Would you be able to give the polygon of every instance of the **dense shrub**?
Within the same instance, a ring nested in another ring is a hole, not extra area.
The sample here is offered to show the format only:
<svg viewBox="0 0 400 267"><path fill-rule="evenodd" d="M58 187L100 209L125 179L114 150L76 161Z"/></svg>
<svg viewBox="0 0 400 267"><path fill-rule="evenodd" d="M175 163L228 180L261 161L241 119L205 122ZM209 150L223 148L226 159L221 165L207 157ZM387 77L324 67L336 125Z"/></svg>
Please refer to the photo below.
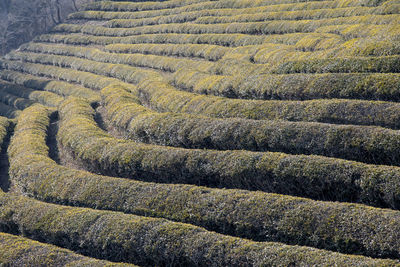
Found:
<svg viewBox="0 0 400 267"><path fill-rule="evenodd" d="M20 115L20 110L16 109L13 107L6 104L0 102L0 116L2 116L13 119L14 118L18 117L19 113Z"/></svg>
<svg viewBox="0 0 400 267"><path fill-rule="evenodd" d="M58 106L63 99L63 98L55 94L50 92L38 91L29 89L23 86L18 85L10 83L0 80L0 98L2 102L21 110L31 105L36 102L49 106L54 107Z"/></svg>
<svg viewBox="0 0 400 267"><path fill-rule="evenodd" d="M175 185L139 182L132 180L112 178L93 174L68 168L58 165L47 156L49 149L46 145L47 131L50 122L49 113L44 107L34 106L23 112L18 121L16 133L10 146L11 176L15 189L39 199L51 202L133 213L139 215L155 216L193 224L223 233L230 234L262 241L276 241L315 246L350 253L361 253L372 256L398 256L398 229L397 219L400 215L398 211L384 210L357 205L315 201L287 196L240 190L215 189L186 185ZM339 229L334 232L330 231L327 225ZM311 223L312 227L302 227Z"/></svg>
<svg viewBox="0 0 400 267"><path fill-rule="evenodd" d="M61 122L58 137L60 144L85 166L89 170L107 175L172 183L187 183L221 187L250 189L289 194L329 200L353 201L386 207L399 208L399 184L400 174L399 167L380 166L317 156L291 155L273 152L223 151L187 149L141 144L130 141L113 138L98 127L94 119L94 110L84 101L72 98L68 101L64 102L60 109Z"/></svg>
<svg viewBox="0 0 400 267"><path fill-rule="evenodd" d="M330 266L334 264L343 265L378 265L394 266L399 265L398 261L393 260L375 259L358 256L352 256L306 247L284 245L280 243L255 242L244 239L226 236L197 227L186 224L176 223L162 219L142 217L115 212L99 211L89 209L68 207L45 203L12 194L0 193L0 229L3 230L8 227L17 228L28 237L42 241L46 241L73 250L78 250L88 256L94 256L114 261L125 261L147 266L183 265L208 266L245 266L288 265L294 262L305 266L309 265Z"/></svg>
<svg viewBox="0 0 400 267"><path fill-rule="evenodd" d="M7 266L78 266L134 266L130 264L114 263L93 259L76 254L71 251L35 241L25 238L3 233L0 233L0 245L2 249L0 251L0 264Z"/></svg>
<svg viewBox="0 0 400 267"><path fill-rule="evenodd" d="M23 73L7 70L1 70L0 75L1 79L3 79L15 84L21 85L34 90L45 91L52 93L55 99L54 93L61 96L67 96L74 95L72 96L82 97L86 99L90 102L100 102L100 96L95 92L87 88L78 85L60 81L47 79L40 77ZM41 92L41 94L46 94L45 92ZM37 94L40 92L36 92L33 94Z"/></svg>
<svg viewBox="0 0 400 267"><path fill-rule="evenodd" d="M187 69L182 68L173 75L173 83L180 88L189 91L204 94L211 94L234 98L259 99L296 99L300 100L322 98L339 98L396 101L400 101L400 74L396 73L327 73L317 74L299 73L283 75L277 74L256 74L232 76L228 75L215 75L195 70Z"/></svg>
<svg viewBox="0 0 400 267"><path fill-rule="evenodd" d="M378 127L350 126L303 122L291 122L264 120L224 119L217 119L201 116L192 116L180 113L157 113L140 105L139 100L134 97L123 88L116 86L111 86L102 90L107 116L113 126L123 131L128 137L141 142L188 148L201 148L226 150L233 149L240 149L258 151L277 151L295 154L314 154L356 160L369 163L395 165L399 164L400 160L399 148L396 144L400 144L400 136L397 131Z"/></svg>
<svg viewBox="0 0 400 267"><path fill-rule="evenodd" d="M170 72L174 72L182 68L191 68L207 71L214 65L211 62L180 58L178 59L165 56L136 54L119 54L104 52L98 49L77 47L73 46L59 45L33 44L29 44L24 47L24 50L32 52L58 55L71 56L107 63L133 65L131 66L152 68Z"/></svg>

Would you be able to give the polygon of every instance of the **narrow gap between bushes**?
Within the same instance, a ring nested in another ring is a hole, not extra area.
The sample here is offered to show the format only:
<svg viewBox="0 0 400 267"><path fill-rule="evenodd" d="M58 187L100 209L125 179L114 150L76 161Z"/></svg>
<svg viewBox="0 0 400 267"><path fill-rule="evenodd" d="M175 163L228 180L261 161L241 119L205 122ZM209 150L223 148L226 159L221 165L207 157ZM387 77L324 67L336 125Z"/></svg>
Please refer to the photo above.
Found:
<svg viewBox="0 0 400 267"><path fill-rule="evenodd" d="M11 136L12 136L14 132L15 125L14 123L10 123L7 133L7 135L4 140L1 148L0 157L0 187L2 191L7 192L9 191L10 187L9 166L9 158L7 152L8 147L10 143Z"/></svg>

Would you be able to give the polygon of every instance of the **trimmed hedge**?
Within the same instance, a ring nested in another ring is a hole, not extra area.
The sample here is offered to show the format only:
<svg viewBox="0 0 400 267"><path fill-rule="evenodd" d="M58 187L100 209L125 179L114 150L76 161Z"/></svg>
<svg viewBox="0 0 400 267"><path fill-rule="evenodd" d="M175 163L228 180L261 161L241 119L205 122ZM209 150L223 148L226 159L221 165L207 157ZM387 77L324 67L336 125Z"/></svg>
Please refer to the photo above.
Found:
<svg viewBox="0 0 400 267"><path fill-rule="evenodd" d="M181 68L173 74L173 81L176 86L183 89L204 94L211 94L234 98L257 99L280 99L299 100L319 98L358 98L372 100L400 101L400 74L386 73L336 73L314 74L290 74L286 75L272 74L256 74L232 76L220 75L214 75L187 68ZM149 77L156 75L154 71L150 71L120 64L105 63L73 57L19 52L7 54L7 59L20 60L36 63L51 64L62 67L70 67L82 71L87 71L120 79L126 82L137 83ZM174 62L165 58L165 65L176 65L178 69L180 60ZM102 55L105 60L113 61L108 55ZM114 58L119 58L123 56L116 54ZM154 64L159 64L159 60L155 60ZM98 59L98 55L92 57Z"/></svg>
<svg viewBox="0 0 400 267"><path fill-rule="evenodd" d="M253 12L247 13L248 9L220 10L215 10L214 14L207 10L195 19L194 23L214 24L219 23L251 22L265 21L270 20L313 20L344 17L364 16L383 15L388 15L400 12L400 5L389 5L389 6L370 8L372 7L359 7L361 6L354 7L313 9L309 10L305 9L285 11L273 11L267 12L261 9L256 10L252 8L249 10ZM109 24L114 25L114 20L110 20Z"/></svg>
<svg viewBox="0 0 400 267"><path fill-rule="evenodd" d="M332 158L317 156L291 155L273 152L224 151L185 149L142 144L126 140L115 139L99 128L94 119L94 111L86 101L71 98L61 105L59 110L61 119L58 135L59 144L84 166L90 171L107 175L171 183L183 183L203 185L217 187L238 188L297 195L325 200L350 201L365 203L383 207L400 208L400 167L372 165Z"/></svg>
<svg viewBox="0 0 400 267"><path fill-rule="evenodd" d="M13 94L9 94L5 89L4 91L4 86L8 86L0 83L0 102L13 107L17 109L22 110L36 102L31 100L24 98L19 97Z"/></svg>
<svg viewBox="0 0 400 267"><path fill-rule="evenodd" d="M179 112L198 114L214 117L230 118L235 117L251 119L283 119L293 121L313 121L331 123L368 125L376 125L398 129L400 125L399 112L400 104L384 102L351 100L334 100L292 101L262 101L231 99L212 96L205 96L179 91L164 82L160 81L160 77L154 77L140 83L138 88L128 84L123 85L141 96L141 100L146 102L154 108L160 111ZM120 82L119 80L64 68L12 61L3 61L3 66L8 69L26 72L36 75L43 75L53 78L76 82L93 89L99 90L113 83ZM10 73L3 70L2 73Z"/></svg>
<svg viewBox="0 0 400 267"><path fill-rule="evenodd" d="M146 266L262 266L275 265L286 266L294 263L304 267L312 265L325 266L339 265L344 266L360 265L379 266L398 266L399 262L395 260L375 259L358 256L353 256L306 247L284 245L279 243L261 243L223 235L207 231L202 228L180 223L175 223L162 219L148 218L114 212L99 211L88 209L67 207L44 203L12 194L0 193L0 230L9 229L22 231L27 237L52 243L56 245L81 252L87 255L114 261L124 261Z"/></svg>
<svg viewBox="0 0 400 267"><path fill-rule="evenodd" d="M171 16L188 13L200 14L204 16L213 14L220 15L222 14L227 15L249 14L263 12L291 11L302 10L309 10L327 8L334 8L337 4L337 2L329 1L320 1L292 3L277 5L272 5L253 7L232 8L230 5L234 2L224 2L225 6L215 6L221 3L221 1L209 1L207 2L199 3L181 7L155 10L139 11L131 12L127 11L121 12L103 11L87 10L73 13L69 15L70 19L108 20L113 19L140 19L146 21L156 20L158 17Z"/></svg>
<svg viewBox="0 0 400 267"><path fill-rule="evenodd" d="M1 101L7 104L15 107L21 110L31 105L36 102L52 107L58 106L63 100L63 98L53 93L49 92L37 91L29 89L23 86L14 84L0 80L0 97Z"/></svg>
<svg viewBox="0 0 400 267"><path fill-rule="evenodd" d="M106 46L105 50L109 52L120 53L132 53L151 54L167 56L197 57L206 59L212 61L216 61L222 58L226 53L230 51L230 48L213 45L200 44L112 44Z"/></svg>
<svg viewBox="0 0 400 267"><path fill-rule="evenodd" d="M259 151L277 151L295 154L311 154L342 158L377 164L400 165L400 135L397 131L376 127L335 125L316 123L255 120L231 119L217 119L200 116L192 116L180 113L157 113L142 106L137 98L133 97L125 88L118 86L109 86L102 90L103 99L105 106L106 116L113 126L126 134L128 138L141 142L170 146L189 148L201 148L227 150L231 149Z"/></svg>
<svg viewBox="0 0 400 267"><path fill-rule="evenodd" d="M274 68L271 72L279 74L296 73L311 73L330 72L334 73L353 72L367 72L390 73L396 73L400 72L400 56L389 56L385 57L371 57L361 58L357 57L343 58L310 59L308 59L285 62Z"/></svg>
<svg viewBox="0 0 400 267"><path fill-rule="evenodd" d="M372 256L400 256L398 223L399 211L382 210L360 205L315 201L287 196L239 190L214 189L196 186L147 183L101 176L60 166L49 158L46 143L49 114L45 108L37 106L26 109L19 118L17 129L9 148L11 165L10 174L15 188L38 199L62 204L83 206L165 218L197 225L226 234L230 234L262 241L275 241L314 246L349 253L361 253ZM302 227L307 224L311 227ZM338 230L331 231L332 227Z"/></svg>
<svg viewBox="0 0 400 267"><path fill-rule="evenodd" d="M87 88L74 84L72 84L55 80L51 80L36 76L18 72L7 70L2 70L0 73L0 78L6 80L11 83L13 83L27 87L36 90L42 90L62 96L71 96L82 97L86 99L92 103L101 101L99 94ZM50 95L42 91L41 94L46 95ZM34 93L38 94L39 92Z"/></svg>
<svg viewBox="0 0 400 267"><path fill-rule="evenodd" d="M125 44L141 44L152 43L163 44L167 43L174 44L205 44L225 46L231 47L263 44L266 40L279 42L283 42L281 36L273 36L271 37L259 35L260 36L243 34L165 34L151 34L127 37L116 37L98 36L79 34L68 34L64 35L58 34L48 34L39 36L34 40L42 42L62 43L80 45L87 45L91 44L102 45L106 45L118 43ZM293 42L293 36L288 36L284 39L289 42Z"/></svg>
<svg viewBox="0 0 400 267"><path fill-rule="evenodd" d="M155 109L162 112L179 112L204 115L212 117L227 118L233 118L231 117L261 120L262 119L268 119L272 120L281 119L292 121L310 121L345 124L376 125L397 129L399 128L400 124L399 110L400 104L387 102L373 101L349 100L338 99L302 101L271 101L253 100L231 99L208 95L207 96L195 94L187 92L178 91L173 87L165 82L148 80L140 83L136 89L130 89L134 92L139 91L139 95L141 100Z"/></svg>
<svg viewBox="0 0 400 267"><path fill-rule="evenodd" d="M288 74L284 75L276 74L256 74L231 76L225 75L214 75L190 69L181 69L173 74L173 80L174 85L184 90L197 93L218 95L233 98L256 99L270 99L301 100L321 98L337 98L394 101L400 101L400 74L396 73L334 73L312 74Z"/></svg>
<svg viewBox="0 0 400 267"><path fill-rule="evenodd" d="M4 68L11 70L15 72L22 72L37 76L44 76L48 78L57 79L63 80L67 82L73 82L80 83L81 85L91 89L100 90L108 85L116 82L120 82L120 80L114 78L110 78L103 76L98 75L87 72L79 71L68 68L64 68L47 65L15 61L7 61L3 60L5 61L0 61L0 65Z"/></svg>
<svg viewBox="0 0 400 267"><path fill-rule="evenodd" d="M13 107L0 102L0 116L3 116L12 119L18 117L20 113L20 110L16 109Z"/></svg>
<svg viewBox="0 0 400 267"><path fill-rule="evenodd" d="M355 16L315 20L296 20L292 21L284 20L279 20L256 22L239 22L231 23L209 24L181 23L174 23L144 26L129 28L131 24L129 20L119 20L115 26L120 26L124 28L108 28L103 26L70 24L60 24L53 28L53 32L83 33L94 35L120 37L145 34L179 33L184 34L228 34L261 34L265 35L272 34L280 34L302 32L313 32L322 27L334 25L340 25L347 24L354 25L359 24L364 26L367 24L380 34L385 32L390 35L399 33L399 29L393 33L386 31L394 26L387 24L394 24L399 15L394 15ZM351 33L360 36L364 35L364 30L360 31L356 30Z"/></svg>
<svg viewBox="0 0 400 267"><path fill-rule="evenodd" d="M247 7L259 7L271 5L295 4L301 2L308 2L305 0L298 1L288 0L259 0L255 1L241 0L237 0L233 1L231 0L215 1L215 3L211 3L212 7L210 5L206 6L203 6L202 2L208 2L204 0L187 0L183 1L172 1L157 3L158 2L148 3L136 3L118 2L102 1L88 4L85 9L90 10L117 11L140 11L149 10L172 9L177 7L199 3L202 9L213 8L235 8L235 9ZM350 1L340 0L338 1L332 1L334 6L331 7L335 7L367 6L373 7L382 4L382 1L372 1L368 0L356 1ZM325 1L318 0L318 1L325 2Z"/></svg>
<svg viewBox="0 0 400 267"><path fill-rule="evenodd" d="M134 266L130 264L114 263L89 258L72 252L72 251L56 247L52 245L45 244L25 238L4 233L0 233L0 244L1 248L0 253L0 264L7 266L100 266Z"/></svg>
<svg viewBox="0 0 400 267"><path fill-rule="evenodd" d="M62 56L42 54L17 52L19 53L12 52L12 53L7 54L7 59L16 60L22 60L26 62L38 63L48 65L52 65L64 68L68 68L80 71L89 72L96 74L114 78L114 80L119 79L126 82L135 83L158 74L154 71L133 67L122 64L117 64L105 63L68 56Z"/></svg>
<svg viewBox="0 0 400 267"><path fill-rule="evenodd" d="M138 67L146 67L165 71L174 72L181 68L192 68L204 71L207 71L213 67L213 63L204 61L180 58L179 59L171 57L153 55L133 54L119 54L104 52L98 49L63 45L55 45L30 43L24 46L22 50L30 52L58 55L67 56L71 56L93 60L97 62L132 65Z"/></svg>
<svg viewBox="0 0 400 267"><path fill-rule="evenodd" d="M8 129L10 125L10 121L7 118L3 117L0 116L0 149L2 148L3 142L6 137L8 133Z"/></svg>

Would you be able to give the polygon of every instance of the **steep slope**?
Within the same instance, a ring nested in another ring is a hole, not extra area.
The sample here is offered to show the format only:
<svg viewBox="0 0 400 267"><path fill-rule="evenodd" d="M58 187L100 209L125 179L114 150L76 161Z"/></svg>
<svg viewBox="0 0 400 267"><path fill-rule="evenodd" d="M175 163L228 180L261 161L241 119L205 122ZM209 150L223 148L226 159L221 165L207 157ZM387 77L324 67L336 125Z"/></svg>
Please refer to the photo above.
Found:
<svg viewBox="0 0 400 267"><path fill-rule="evenodd" d="M125 262L145 266L400 266L400 13L400 2L396 0L277 1L273 0L171 0L167 1L100 1L88 5L86 10L72 14L66 24L57 25L50 34L42 35L0 60L0 115L6 117L0 120L0 139L6 166L9 157L9 175L3 170L2 184L7 193L0 192L0 232L12 233L0 237L0 242L10 244L0 262L14 262L18 253L26 254L27 263L36 252L39 262L45 262L44 251L55 249L58 256L101 264L98 260ZM25 242L26 247L17 251L12 243ZM20 235L49 245L14 236Z"/></svg>

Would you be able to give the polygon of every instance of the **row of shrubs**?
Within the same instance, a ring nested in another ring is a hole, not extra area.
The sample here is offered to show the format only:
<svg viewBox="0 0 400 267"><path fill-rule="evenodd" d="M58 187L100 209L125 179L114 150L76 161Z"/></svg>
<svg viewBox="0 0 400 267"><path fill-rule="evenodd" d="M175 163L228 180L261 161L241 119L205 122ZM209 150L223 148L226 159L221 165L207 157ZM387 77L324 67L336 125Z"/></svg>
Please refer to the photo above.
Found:
<svg viewBox="0 0 400 267"><path fill-rule="evenodd" d="M304 38L310 39L313 50L315 43L315 38L319 38L324 35L332 37L337 36L333 39L336 44L338 34L346 35L343 32L347 33L348 41L342 44L325 56L339 56L343 57L360 55L361 56L370 56L368 55L380 56L395 55L399 53L400 49L398 42L391 41L391 37L398 35L395 26L383 25L371 25L371 27L364 25L334 25L334 27L322 27L318 33L295 33L280 35L259 35L237 34L150 34L125 37L119 37L99 36L76 34L68 34L64 35L58 34L48 34L39 36L36 40L43 42L64 43L78 45L107 45L116 43L125 44L142 44L147 43L166 44L208 44L233 47L251 45L260 45L266 43L271 43L295 45ZM351 38L356 32L363 30L359 35L364 38ZM334 29L342 28L342 31L335 33Z"/></svg>
<svg viewBox="0 0 400 267"><path fill-rule="evenodd" d="M225 6L214 6L220 2L209 1L180 7L165 9L129 12L129 11L120 12L88 10L76 12L69 15L70 19L106 20L117 19L139 19L147 23L151 23L159 18L167 16L172 16L182 14L189 17L193 14L207 16L218 15L233 16L243 14L252 14L257 13L293 11L336 8L338 4L338 1L321 1L299 2L274 5L270 5L253 7L249 7L233 8L226 5L234 2L229 3L225 2Z"/></svg>
<svg viewBox="0 0 400 267"><path fill-rule="evenodd" d="M263 266L274 265L285 266L293 264L304 266L316 265L321 266L339 265L344 266L358 266L362 265L379 266L398 266L400 261L387 259L374 259L361 256L353 256L307 247L293 246L268 242L262 243L219 234L186 224L176 223L162 219L142 217L115 212L99 211L89 209L60 206L41 202L13 194L0 193L0 230L10 229L21 231L27 237L77 251L85 255L117 262L129 262L145 266Z"/></svg>
<svg viewBox="0 0 400 267"><path fill-rule="evenodd" d="M2 83L0 80L0 102L13 107L17 109L22 110L31 105L36 102L35 101L17 96L13 94L6 92L9 91L13 91L11 90L6 90L11 88L10 87L7 83ZM17 89L22 89L23 91L22 87Z"/></svg>
<svg viewBox="0 0 400 267"><path fill-rule="evenodd" d="M63 99L63 97L50 92L33 90L20 85L15 84L7 82L3 80L0 80L0 89L1 101L5 103L18 109L22 110L36 102L40 103L47 106L54 107L58 106Z"/></svg>
<svg viewBox="0 0 400 267"><path fill-rule="evenodd" d="M95 36L91 35L75 34L43 34L36 38L35 41L45 42L62 43L78 45L106 45L119 43L122 44L145 44L149 43L162 44L207 44L225 46L242 46L263 44L266 39L280 39L276 42L283 41L293 42L293 36L287 36L284 41L282 36L278 36L272 35L271 37L259 35L235 34L152 34L124 37Z"/></svg>
<svg viewBox="0 0 400 267"><path fill-rule="evenodd" d="M6 137L8 133L8 129L10 125L10 122L8 118L0 116L0 148L2 148L4 140Z"/></svg>
<svg viewBox="0 0 400 267"><path fill-rule="evenodd" d="M79 71L71 69L58 67L54 66L30 63L26 62L1 60L1 66L10 70L16 72L16 71L38 76L44 76L48 78L55 79L59 79L68 82L75 82L80 84L83 86L97 90L100 90L108 85L112 83L119 82L119 80L114 78L107 77L94 74L87 72Z"/></svg>
<svg viewBox="0 0 400 267"><path fill-rule="evenodd" d="M231 76L211 74L191 69L181 69L173 74L173 84L180 89L201 94L216 95L232 98L255 99L302 100L324 98L334 98L357 99L373 100L396 101L400 101L400 75L397 73L326 73L318 74L298 73L282 75L278 74L257 74Z"/></svg>
<svg viewBox="0 0 400 267"><path fill-rule="evenodd" d="M101 26L90 25L64 24L57 25L53 30L54 32L81 33L102 36L122 37L135 35L150 34L176 33L183 34L246 34L255 35L260 34L264 35L273 34L280 34L302 32L313 32L321 27L333 25L340 25L345 24L348 28L348 25L361 24L363 27L366 24L372 24L373 28L381 31L377 33L383 33L384 30L389 29L394 26L386 24L393 23L398 17L397 13L396 15L384 15L364 16L344 17L329 19L289 21L283 20L256 22L245 22L214 24L175 23L129 28L130 24L130 20L119 20L115 26L119 26L124 28L109 28ZM354 37L360 37L364 35L364 29L361 31L355 31L351 33ZM392 35L397 33L392 33L388 33Z"/></svg>
<svg viewBox="0 0 400 267"><path fill-rule="evenodd" d="M399 112L400 104L390 102L336 99L326 99L305 101L253 100L233 99L207 95L200 95L182 91L178 91L172 86L165 82L148 80L140 83L136 89L129 89L134 92L138 91L141 101L155 109L161 112L175 112L205 115L205 116L223 118L242 118L259 120L262 119L277 120L300 121L308 121L343 124L372 125L382 126L395 129L400 128Z"/></svg>
<svg viewBox="0 0 400 267"><path fill-rule="evenodd" d="M230 51L230 48L215 45L199 44L112 44L105 46L105 50L109 52L118 53L132 53L151 54L165 56L195 57L204 59L212 61L217 61Z"/></svg>
<svg viewBox="0 0 400 267"><path fill-rule="evenodd" d="M140 34L172 32L179 33L236 33L259 34L281 34L295 32L312 32L318 28L330 25L355 24L370 24L379 25L392 23L396 22L397 14L391 14L390 10L388 15L376 15L368 14L348 16L339 16L341 11L336 11L337 16L330 16L319 18L287 18L280 13L276 15L273 19L265 13L260 13L263 15L251 14L244 19L239 19L236 21L237 16L228 16L229 19L217 20L222 17L204 16L197 20L189 23L185 23L180 21L167 23L141 26L137 26L137 19L116 19L107 21L103 26L115 29L114 31L105 30L108 36L111 32L117 33L113 36L133 35ZM75 32L76 28L72 26L76 24L63 24L56 29L61 31L65 30ZM87 27L81 27L82 32L89 33L93 31L97 34L99 28ZM171 27L170 31L167 31L166 27Z"/></svg>
<svg viewBox="0 0 400 267"><path fill-rule="evenodd" d="M127 140L115 139L99 128L94 119L95 111L85 101L72 98L63 104L60 109L61 120L58 135L59 144L75 158L84 167L90 171L106 175L170 183L183 183L204 185L214 187L238 188L297 195L318 199L357 202L373 205L398 209L400 205L400 171L399 167L375 165L318 156L293 155L274 152L222 151L177 148L137 143Z"/></svg>
<svg viewBox="0 0 400 267"><path fill-rule="evenodd" d="M13 107L6 104L0 102L0 116L6 117L12 119L18 117L21 111Z"/></svg>
<svg viewBox="0 0 400 267"><path fill-rule="evenodd" d="M54 104L58 101L55 95L64 96L62 97L73 95L73 96L82 97L86 99L92 103L99 102L100 98L99 94L87 88L78 85L56 80L51 80L41 77L19 72L7 70L2 70L0 73L0 78L8 81L12 83L20 85L33 89L31 96L36 94L49 95L51 92L55 100ZM47 102L42 102L36 99L39 103L45 103Z"/></svg>
<svg viewBox="0 0 400 267"><path fill-rule="evenodd" d="M154 55L132 54L119 54L104 52L96 48L87 48L74 46L30 43L32 44L27 45L26 44L22 50L32 52L59 55L71 56L93 60L99 62L130 65L138 67L146 67L170 72L174 72L181 68L195 68L204 71L208 71L214 64L210 62L188 59Z"/></svg>
<svg viewBox="0 0 400 267"><path fill-rule="evenodd" d="M304 0L299 1L287 0L255 0L257 1L240 0L230 1L232 0L214 1L212 3L208 3L208 1L202 0L192 0L178 1L174 1L145 3L114 2L106 1L92 3L86 6L86 10L118 11L139 11L167 9L173 9L182 6L188 6L192 9L190 4L203 9L228 8L236 9L252 7L259 7L273 5L278 5L282 6L285 4L293 4L301 2L308 2ZM324 5L330 8L335 8L357 6L377 6L383 3L377 0L373 1L367 0L357 1L338 0ZM199 3L198 6L194 4Z"/></svg>
<svg viewBox="0 0 400 267"><path fill-rule="evenodd" d="M96 10L119 11L141 11L150 10L167 9L171 9L182 6L194 4L208 1L206 0L170 0L168 1L153 1L149 2L145 1L137 2L128 2L130 1L124 2L102 1L98 1L87 4L85 7L86 10Z"/></svg>
<svg viewBox="0 0 400 267"><path fill-rule="evenodd" d="M202 24L229 23L240 22L250 22L274 20L291 20L318 19L344 17L367 15L384 15L388 14L399 13L399 5L388 6L375 8L365 7L355 7L328 9L301 9L286 11L270 11L276 6L268 6L260 8L224 9L208 9L202 10L176 13L175 11L170 14L161 15L153 17L139 18L131 18L126 16L125 11L119 18L117 14L112 15L105 13L93 13L97 15L91 17L90 15L86 17L84 15L80 17L78 12L78 18L94 19L99 18L108 20L104 25L111 27L137 27L150 25L191 22Z"/></svg>
<svg viewBox="0 0 400 267"><path fill-rule="evenodd" d="M156 217L161 217L181 222L189 223L222 233L263 241L275 241L312 246L349 253L362 253L366 255L382 257L399 257L398 219L400 212L373 208L361 205L316 201L288 196L239 190L215 189L196 186L160 184L101 176L68 168L58 165L48 157L48 149L46 145L47 131L50 122L49 113L43 106L33 106L24 111L19 118L17 130L9 149L11 166L10 172L13 183L17 189L40 200L69 205L76 205ZM338 230L332 232L333 227Z"/></svg>
<svg viewBox="0 0 400 267"><path fill-rule="evenodd" d="M219 10L212 14L203 14L193 21L195 23L203 23L208 24L223 23L246 22L251 22L271 20L313 20L343 17L363 16L384 15L394 14L400 12L400 5L391 5L387 6L383 6L371 8L372 7L359 7L331 8L308 10L306 9L274 12L266 12L262 10L258 10L258 12L248 14L246 9L237 9L234 15L229 9L227 13L225 10ZM113 24L115 22L111 21L109 23Z"/></svg>
<svg viewBox="0 0 400 267"><path fill-rule="evenodd" d="M323 72L342 73L368 72L389 73L396 73L400 72L400 56L388 56L386 57L363 57L365 58L357 57L337 58L315 59L308 59L289 61L280 64L272 69L271 72L279 74L296 73L319 73Z"/></svg>
<svg viewBox="0 0 400 267"><path fill-rule="evenodd" d="M200 114L212 117L230 118L234 117L252 119L282 119L292 121L310 121L345 124L377 125L396 129L400 128L399 111L400 105L396 103L352 100L332 100L292 101L272 101L229 99L213 96L203 96L187 92L178 91L173 87L155 77L140 83L138 88L131 85L125 84L132 91L140 94L141 100L160 111ZM85 86L93 89L100 90L108 85L120 81L112 78L108 78L90 73L57 67L11 61L4 61L2 65L9 69L26 72L36 75L43 75L53 78L80 83ZM8 77L17 73L3 70L2 74L7 73ZM30 81L35 76L28 76ZM19 74L16 78L21 79Z"/></svg>
<svg viewBox="0 0 400 267"><path fill-rule="evenodd" d="M123 82L137 83L141 80L145 79L150 76L154 76L155 71L134 67L123 64L116 64L106 63L74 57L68 56L62 56L47 54L43 54L20 52L11 52L5 57L9 60L20 60L24 62L28 62L52 65L64 68L71 68L79 71L90 72L95 74L122 80ZM107 60L106 55L103 60Z"/></svg>
<svg viewBox="0 0 400 267"><path fill-rule="evenodd" d="M352 100L319 100L296 102L298 101L261 101L229 99L212 96L203 96L186 92L181 92L155 77L140 83L137 91L133 86L126 85L132 90L138 92L143 100L159 111L182 112L187 113L202 114L213 117L236 117L252 119L283 119L291 121L310 121L334 123L348 124L377 125L396 129L400 128L399 111L399 104L395 103ZM9 69L27 72L36 75L45 75L52 78L76 82L90 88L100 90L108 85L120 81L116 79L99 76L94 74L57 67L11 61L4 61L3 65ZM8 72L3 70L3 74Z"/></svg>
<svg viewBox="0 0 400 267"><path fill-rule="evenodd" d="M320 98L339 98L396 101L400 101L400 75L391 73L336 73L314 74L290 74L286 75L272 74L241 76L233 76L215 75L186 68L181 68L173 74L173 84L181 89L202 94L210 94L233 98L256 99L275 99L302 100ZM136 83L153 75L155 72L120 64L111 64L73 57L19 52L14 52L7 55L8 59L45 64L50 64L62 67L70 67L82 71L86 71L119 79L126 82ZM110 60L108 56L103 56L104 60ZM119 57L115 57L119 63Z"/></svg>
<svg viewBox="0 0 400 267"><path fill-rule="evenodd" d="M400 144L400 136L397 130L393 130L376 127L326 124L305 122L294 122L267 120L221 119L177 113L157 113L142 106L137 99L124 88L116 86L111 86L102 90L103 99L105 106L106 116L113 126L123 132L130 138L140 142L177 147L228 150L276 151L294 154L310 154L341 158L376 164L398 165L400 161L400 148L395 144Z"/></svg>
<svg viewBox="0 0 400 267"><path fill-rule="evenodd" d="M26 238L4 233L0 233L0 244L1 248L0 253L0 264L7 266L66 266L70 267L74 266L78 267L83 266L99 266L97 267L106 266L134 266L130 264L115 263L94 259L77 254L69 250L31 240Z"/></svg>

